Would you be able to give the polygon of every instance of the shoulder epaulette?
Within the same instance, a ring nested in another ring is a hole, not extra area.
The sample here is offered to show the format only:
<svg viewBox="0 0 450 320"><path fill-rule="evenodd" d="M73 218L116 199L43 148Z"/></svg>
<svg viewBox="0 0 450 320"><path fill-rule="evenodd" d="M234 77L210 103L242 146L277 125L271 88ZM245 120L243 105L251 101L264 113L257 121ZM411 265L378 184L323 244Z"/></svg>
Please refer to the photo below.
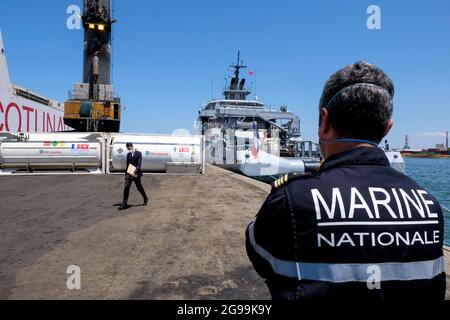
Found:
<svg viewBox="0 0 450 320"><path fill-rule="evenodd" d="M313 175L313 174L309 172L307 173L293 173L287 174L274 181L272 184L272 191L278 190L280 188L287 185L289 183L296 180L300 179L304 179L310 177L314 176Z"/></svg>

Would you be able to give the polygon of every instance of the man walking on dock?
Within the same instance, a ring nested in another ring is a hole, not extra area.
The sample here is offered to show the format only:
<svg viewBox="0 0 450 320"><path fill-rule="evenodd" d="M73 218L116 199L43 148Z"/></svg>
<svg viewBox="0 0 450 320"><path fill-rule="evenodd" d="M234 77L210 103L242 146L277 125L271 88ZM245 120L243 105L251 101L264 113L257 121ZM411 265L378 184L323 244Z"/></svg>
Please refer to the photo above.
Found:
<svg viewBox="0 0 450 320"><path fill-rule="evenodd" d="M119 208L119 210L123 210L129 208L128 201L131 186L134 181L138 190L142 196L144 200L143 205L147 206L149 200L143 187L141 182L142 174L141 165L142 167L142 153L136 150L132 143L127 143L126 146L128 151L127 158L125 178L125 186L123 194L123 202Z"/></svg>
<svg viewBox="0 0 450 320"><path fill-rule="evenodd" d="M277 180L258 214L255 222L250 224L246 233L247 238L246 245L249 257L259 275L265 279L273 299L294 300L338 301L353 302L360 300L375 302L398 300L440 301L445 299L446 279L443 252L444 225L442 210L436 198L407 176L391 168L385 153L378 145L392 128L394 86L390 78L377 66L363 62L358 62L337 72L326 82L320 103L319 135L322 154L325 160L319 171L306 174L292 174Z"/></svg>

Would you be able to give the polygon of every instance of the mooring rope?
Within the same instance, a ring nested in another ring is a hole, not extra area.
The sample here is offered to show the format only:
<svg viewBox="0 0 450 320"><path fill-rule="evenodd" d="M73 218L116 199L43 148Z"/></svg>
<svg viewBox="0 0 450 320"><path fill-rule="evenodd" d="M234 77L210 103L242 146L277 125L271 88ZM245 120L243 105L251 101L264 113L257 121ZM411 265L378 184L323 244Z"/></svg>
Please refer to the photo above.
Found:
<svg viewBox="0 0 450 320"><path fill-rule="evenodd" d="M441 205L442 209L443 209L448 212L450 213L450 209L449 209L443 205Z"/></svg>

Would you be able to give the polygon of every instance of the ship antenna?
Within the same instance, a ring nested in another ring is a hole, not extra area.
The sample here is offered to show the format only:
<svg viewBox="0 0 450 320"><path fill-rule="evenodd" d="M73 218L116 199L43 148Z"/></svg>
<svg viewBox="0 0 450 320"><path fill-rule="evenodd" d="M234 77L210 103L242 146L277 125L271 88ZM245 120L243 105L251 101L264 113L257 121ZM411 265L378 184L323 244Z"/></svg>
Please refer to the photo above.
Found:
<svg viewBox="0 0 450 320"><path fill-rule="evenodd" d="M211 83L211 101L213 99L214 93L214 78Z"/></svg>
<svg viewBox="0 0 450 320"><path fill-rule="evenodd" d="M235 73L236 79L239 79L239 75L240 63L240 52L238 49L238 54L236 67L236 71Z"/></svg>
<svg viewBox="0 0 450 320"><path fill-rule="evenodd" d="M245 68L243 69L247 68L240 59L240 50L238 50L237 62L236 65L231 65L229 66L235 69L234 76L238 83L239 79L240 69Z"/></svg>

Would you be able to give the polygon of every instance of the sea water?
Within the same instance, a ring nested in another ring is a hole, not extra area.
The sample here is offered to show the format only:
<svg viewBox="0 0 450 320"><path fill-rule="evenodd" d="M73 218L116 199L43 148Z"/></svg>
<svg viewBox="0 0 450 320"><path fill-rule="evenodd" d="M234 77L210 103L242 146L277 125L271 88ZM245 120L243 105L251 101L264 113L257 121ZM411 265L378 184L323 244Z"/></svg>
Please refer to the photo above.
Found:
<svg viewBox="0 0 450 320"><path fill-rule="evenodd" d="M443 207L445 226L445 243L450 246L450 212L447 210L450 209L450 158L406 158L406 171L408 175L416 181L429 192L435 196Z"/></svg>

